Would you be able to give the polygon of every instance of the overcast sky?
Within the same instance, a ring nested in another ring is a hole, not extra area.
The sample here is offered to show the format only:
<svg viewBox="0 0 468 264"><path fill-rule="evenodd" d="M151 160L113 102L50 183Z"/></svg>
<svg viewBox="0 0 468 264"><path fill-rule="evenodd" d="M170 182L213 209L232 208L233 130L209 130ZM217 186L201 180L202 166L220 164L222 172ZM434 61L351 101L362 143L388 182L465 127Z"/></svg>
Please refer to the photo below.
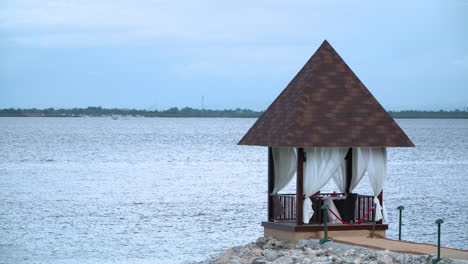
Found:
<svg viewBox="0 0 468 264"><path fill-rule="evenodd" d="M205 96L205 108L248 108L261 110L267 107L295 75L326 38L387 110L416 109L454 109L468 106L468 0L443 0L389 1L383 5L382 1L286 0L250 1L127 0L0 0L0 108L15 107L84 107L91 106L165 109L173 106L201 108L201 97Z"/></svg>

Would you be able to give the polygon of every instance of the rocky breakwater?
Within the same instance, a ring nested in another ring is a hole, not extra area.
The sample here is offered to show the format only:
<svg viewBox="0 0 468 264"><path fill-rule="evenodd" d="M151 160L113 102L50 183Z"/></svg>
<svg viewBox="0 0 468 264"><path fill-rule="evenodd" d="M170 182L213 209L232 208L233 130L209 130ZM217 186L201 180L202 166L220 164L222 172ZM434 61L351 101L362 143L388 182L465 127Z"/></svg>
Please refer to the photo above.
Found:
<svg viewBox="0 0 468 264"><path fill-rule="evenodd" d="M350 245L341 243L329 242L323 245L319 245L319 240L313 239L295 242L278 240L270 237L266 238L261 237L255 242L242 246L232 248L209 259L197 264L284 264L311 264L315 263L328 264L392 264L396 263L407 264L424 263L431 264L434 257L429 255L404 254ZM467 261L448 259L444 259L439 262L441 264L454 263L468 263Z"/></svg>

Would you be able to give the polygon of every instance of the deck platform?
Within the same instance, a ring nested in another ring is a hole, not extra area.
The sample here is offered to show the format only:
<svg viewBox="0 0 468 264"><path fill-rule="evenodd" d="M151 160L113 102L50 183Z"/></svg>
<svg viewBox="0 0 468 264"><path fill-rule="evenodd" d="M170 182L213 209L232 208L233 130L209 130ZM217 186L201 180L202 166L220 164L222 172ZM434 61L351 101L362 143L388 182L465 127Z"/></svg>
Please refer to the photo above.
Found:
<svg viewBox="0 0 468 264"><path fill-rule="evenodd" d="M297 240L323 237L324 226L321 224L306 224L298 225L293 221L283 221L279 222L262 222L262 226L264 227L264 236L270 236L284 240ZM350 226L342 224L330 224L328 227L328 233L330 237L337 236L342 237L353 236L366 237L370 236L372 232L381 237L385 237L385 233L388 228L388 224L375 224L375 226L371 224L359 224Z"/></svg>

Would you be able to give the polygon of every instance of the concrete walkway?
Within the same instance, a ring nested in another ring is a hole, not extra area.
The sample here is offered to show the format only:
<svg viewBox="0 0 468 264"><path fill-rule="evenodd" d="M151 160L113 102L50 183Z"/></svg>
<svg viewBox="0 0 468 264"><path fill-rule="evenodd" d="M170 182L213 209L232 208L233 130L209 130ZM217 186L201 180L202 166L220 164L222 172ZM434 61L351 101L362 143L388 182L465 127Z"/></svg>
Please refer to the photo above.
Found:
<svg viewBox="0 0 468 264"><path fill-rule="evenodd" d="M393 240L385 238L372 238L353 236L344 236L340 237L335 237L331 238L333 241L372 248L391 251L395 252L415 254L420 254L437 255L437 246L429 244L418 243L412 242ZM455 249L451 248L441 247L441 258L448 258L468 260L468 250Z"/></svg>

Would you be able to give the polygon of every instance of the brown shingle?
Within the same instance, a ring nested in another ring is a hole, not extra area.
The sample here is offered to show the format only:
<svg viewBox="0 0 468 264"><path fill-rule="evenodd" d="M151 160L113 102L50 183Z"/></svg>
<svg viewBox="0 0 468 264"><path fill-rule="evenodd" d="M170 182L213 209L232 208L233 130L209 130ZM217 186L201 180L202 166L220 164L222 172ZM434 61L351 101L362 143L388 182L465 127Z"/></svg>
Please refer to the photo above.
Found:
<svg viewBox="0 0 468 264"><path fill-rule="evenodd" d="M413 147L414 145L408 137L372 95L328 42L324 41L315 53L241 140L238 144L245 145L297 147Z"/></svg>

